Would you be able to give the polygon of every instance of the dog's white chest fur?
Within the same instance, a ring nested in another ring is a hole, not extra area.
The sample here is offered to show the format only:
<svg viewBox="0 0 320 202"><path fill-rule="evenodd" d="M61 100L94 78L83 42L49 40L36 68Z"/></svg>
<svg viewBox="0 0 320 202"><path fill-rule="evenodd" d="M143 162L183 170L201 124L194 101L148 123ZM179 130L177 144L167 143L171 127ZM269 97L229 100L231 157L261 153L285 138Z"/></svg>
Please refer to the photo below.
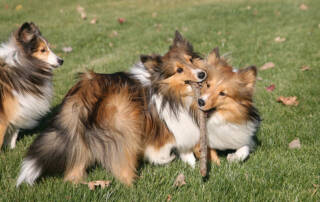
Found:
<svg viewBox="0 0 320 202"><path fill-rule="evenodd" d="M232 149L238 149L246 145L249 146L250 150L254 149L255 143L253 137L256 130L256 125L254 122L250 121L244 124L235 124L225 121L223 117L217 113L216 113L208 119L207 125L207 129L208 133L207 135L209 147L212 148L221 150Z"/></svg>
<svg viewBox="0 0 320 202"><path fill-rule="evenodd" d="M187 152L191 150L198 142L200 137L200 132L198 127L187 110L182 107L179 109L176 116L170 108L168 104L162 109L161 110L162 96L158 95L154 95L153 100L155 101L158 112L160 116L165 122L169 129L173 134L176 140L177 147L180 152Z"/></svg>
<svg viewBox="0 0 320 202"><path fill-rule="evenodd" d="M12 124L19 128L27 129L35 127L39 119L48 112L50 108L50 104L53 92L53 88L51 82L49 82L43 87L42 88L42 92L44 92L44 96L38 96L31 94L21 94L15 91L14 90L14 94L18 101L19 105L19 107L16 118Z"/></svg>

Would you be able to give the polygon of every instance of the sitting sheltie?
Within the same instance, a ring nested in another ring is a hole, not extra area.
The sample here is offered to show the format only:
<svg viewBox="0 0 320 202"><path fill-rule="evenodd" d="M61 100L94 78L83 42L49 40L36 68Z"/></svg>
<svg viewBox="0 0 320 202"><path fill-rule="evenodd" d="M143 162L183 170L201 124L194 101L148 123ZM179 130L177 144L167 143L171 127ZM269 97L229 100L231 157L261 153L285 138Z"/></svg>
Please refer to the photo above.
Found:
<svg viewBox="0 0 320 202"><path fill-rule="evenodd" d="M10 147L14 148L16 144L16 140L20 129L28 129L36 126L38 120L49 111L53 91L52 86L52 69L63 64L63 60L54 54L50 49L46 40L42 37L40 32L34 23L24 23L18 30L13 33L8 42L1 44L0 49L0 150L3 142L10 143Z"/></svg>
<svg viewBox="0 0 320 202"><path fill-rule="evenodd" d="M131 185L136 175L136 170L140 156L153 163L161 164L168 163L174 159L174 155L171 155L171 150L175 145L176 140L163 121L158 110L166 111L168 104L172 112L171 116L177 116L179 107L185 105L189 100L181 99L193 92L185 82L189 81L200 82L206 78L206 73L195 65L200 59L198 55L194 53L191 45L177 32L173 44L164 56L155 55L149 56L141 56L141 62L132 67L129 73L121 72L110 74L100 74L89 72L82 74L78 83L69 90L62 103L61 108L48 129L37 137L30 147L22 165L21 171L17 181L18 187L23 181L31 185L43 172L64 172L66 181L79 182L83 180L88 167L96 163L111 171L114 176L124 184ZM159 104L159 95L162 99Z"/></svg>
<svg viewBox="0 0 320 202"><path fill-rule="evenodd" d="M254 150L256 143L256 137L255 136L260 123L260 118L257 110L253 105L253 95L257 72L256 67L253 66L235 71L232 67L228 65L226 61L219 57L218 49L214 49L214 51L209 55L207 60L208 66L208 78L203 84L201 91L201 96L198 100L198 104L201 110L205 111L208 115L207 126L207 130L208 146L213 149L224 150L236 150L235 153L228 154L227 159L229 162L238 161L243 161L248 157L250 152Z"/></svg>

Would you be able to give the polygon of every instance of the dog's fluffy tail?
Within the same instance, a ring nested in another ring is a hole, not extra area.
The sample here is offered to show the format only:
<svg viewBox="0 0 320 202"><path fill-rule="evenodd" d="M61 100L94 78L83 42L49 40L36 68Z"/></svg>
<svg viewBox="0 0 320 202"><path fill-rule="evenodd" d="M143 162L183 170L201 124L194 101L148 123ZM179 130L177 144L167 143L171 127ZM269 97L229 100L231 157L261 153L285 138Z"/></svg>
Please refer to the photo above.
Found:
<svg viewBox="0 0 320 202"><path fill-rule="evenodd" d="M66 150L68 146L68 142L63 136L58 134L54 131L49 131L42 134L37 137L30 147L28 152L26 156L23 161L21 169L17 182L16 187L20 186L24 182L30 185L32 185L41 174L45 172L51 172L62 171L65 169L67 154Z"/></svg>

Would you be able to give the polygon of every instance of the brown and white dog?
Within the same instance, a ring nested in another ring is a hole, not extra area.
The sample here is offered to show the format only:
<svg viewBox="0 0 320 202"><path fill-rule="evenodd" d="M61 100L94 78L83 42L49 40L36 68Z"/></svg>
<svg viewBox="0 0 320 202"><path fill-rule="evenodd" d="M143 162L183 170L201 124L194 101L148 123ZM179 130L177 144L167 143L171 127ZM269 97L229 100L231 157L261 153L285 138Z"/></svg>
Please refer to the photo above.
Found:
<svg viewBox="0 0 320 202"><path fill-rule="evenodd" d="M202 82L206 77L206 73L195 65L200 59L198 55L194 53L191 45L177 32L173 44L164 56L156 55L149 56L145 55L141 56L141 62L133 66L129 72L120 72L112 74L99 74L92 72L81 74L79 82L69 90L62 103L60 110L47 130L38 136L32 144L23 162L20 174L17 181L17 186L24 182L31 186L43 172L64 172L66 181L79 182L83 180L87 168L95 163L99 163L124 184L131 185L135 177L139 158L143 158L153 163L160 164L168 163L173 160L175 156L171 154L171 150L176 144L175 138L167 127L168 122L163 122L163 111L167 112L167 106L171 111L171 116L177 116L180 109L190 100L182 99L193 92L186 81Z"/></svg>
<svg viewBox="0 0 320 202"><path fill-rule="evenodd" d="M13 33L8 42L1 44L0 49L0 150L5 138L5 143L10 143L10 147L14 148L16 144L16 140L20 129L29 129L35 127L39 119L50 110L50 104L53 92L52 83L52 69L63 64L63 60L54 54L50 49L47 42L43 37L35 24L31 23L24 23L18 30Z"/></svg>
<svg viewBox="0 0 320 202"><path fill-rule="evenodd" d="M229 162L238 161L244 161L254 149L256 145L256 133L260 123L260 118L257 110L253 104L253 96L257 72L256 67L252 66L244 69L235 70L223 59L219 55L218 49L214 49L208 57L207 59L208 69L208 78L203 84L201 91L201 96L198 100L198 104L201 110L202 110L208 113L207 128L208 146L213 149L224 150L236 150L235 153L228 154L227 159Z"/></svg>

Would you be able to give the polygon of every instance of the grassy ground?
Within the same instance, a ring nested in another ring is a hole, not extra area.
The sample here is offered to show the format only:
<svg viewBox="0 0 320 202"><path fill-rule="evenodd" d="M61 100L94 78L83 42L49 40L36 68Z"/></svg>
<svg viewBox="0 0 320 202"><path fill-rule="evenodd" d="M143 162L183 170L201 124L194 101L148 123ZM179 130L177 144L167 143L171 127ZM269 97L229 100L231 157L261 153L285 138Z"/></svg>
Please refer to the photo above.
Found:
<svg viewBox="0 0 320 202"><path fill-rule="evenodd" d="M150 2L146 0L128 1L81 0L77 2L62 0L49 1L33 0L22 1L16 0L1 0L0 5L0 41L5 41L11 32L24 21L34 21L41 29L43 34L54 46L53 50L66 60L62 68L55 70L54 84L55 88L54 106L59 103L67 91L75 82L75 73L90 68L98 72L111 72L128 69L139 57L141 53L165 53L176 29L180 30L186 38L190 40L198 52L205 54L218 45L222 53L232 52L232 65L242 67L253 64L260 66L267 62L275 62L275 68L258 73L263 80L257 82L255 100L263 118L261 129L258 134L261 144L253 155L243 164L229 164L223 155L221 167L211 166L209 181L203 182L197 169L192 169L178 160L166 166L142 165L139 171L140 177L131 189L122 185L100 167L89 170L88 180L108 179L113 182L109 188L90 191L85 185L75 186L64 183L61 176L41 178L34 187L23 186L19 189L15 189L15 182L24 153L38 132L28 132L19 141L15 150L4 149L0 154L0 201L166 201L169 194L172 201L320 201L320 188L315 188L313 184L320 185L320 166L319 162L320 152L319 128L320 122L320 84L320 1L312 0L262 0L258 1L232 0L204 0L200 1L180 0L162 0ZM298 107L286 107L274 101L279 95L288 96L297 96L300 103ZM186 176L186 185L177 188L172 185L179 172ZM301 139L302 149L292 150L288 149L288 143L297 137ZM88 16L87 20L82 20L76 10L78 3L85 8ZM276 85L275 91L267 92L264 88L272 83ZM286 37L286 41L282 43L273 42L276 36ZM62 51L63 46L71 46L73 51L67 54ZM126 22L121 25L116 21L119 16L125 18ZM303 72L299 68L304 65L310 66L311 70ZM97 17L99 23L93 24L88 23L93 17ZM304 11L298 7L303 3L309 7ZM112 37L114 30L119 34Z"/></svg>

